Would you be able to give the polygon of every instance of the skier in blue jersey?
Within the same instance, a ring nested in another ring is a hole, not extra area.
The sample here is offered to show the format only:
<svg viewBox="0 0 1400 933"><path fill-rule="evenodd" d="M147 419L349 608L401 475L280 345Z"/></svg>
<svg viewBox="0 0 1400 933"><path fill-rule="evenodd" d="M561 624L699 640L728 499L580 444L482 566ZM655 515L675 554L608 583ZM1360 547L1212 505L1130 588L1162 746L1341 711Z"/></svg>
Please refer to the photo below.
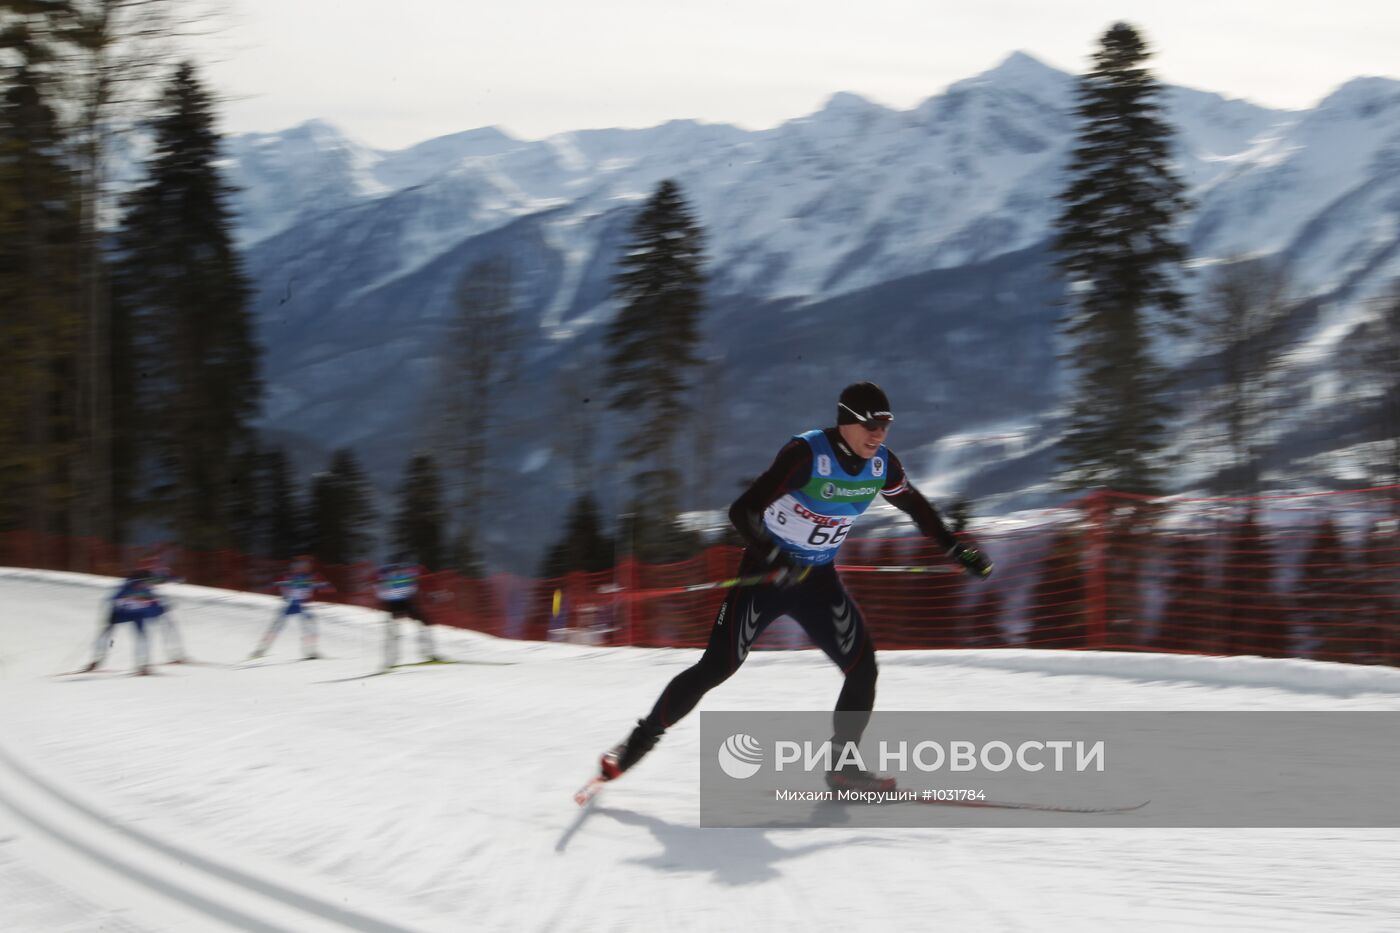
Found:
<svg viewBox="0 0 1400 933"><path fill-rule="evenodd" d="M623 742L602 756L599 780L613 780L634 766L656 743L664 731L688 714L704 695L737 671L757 638L770 623L784 614L793 619L846 676L836 704L833 761L840 761L845 744L859 742L873 708L877 675L875 649L860 609L848 595L835 569L835 556L859 515L879 496L909 515L920 529L972 576L985 579L993 565L976 547L956 539L924 496L910 483L898 458L884 445L893 417L886 394L874 383L848 385L838 400L837 426L798 434L781 449L771 466L732 504L728 516L746 545L738 575L764 577L762 584L732 589L719 611L705 652L696 664L676 676L664 689L652 709ZM829 772L826 780L833 789L890 790L894 781L851 766Z"/></svg>
<svg viewBox="0 0 1400 933"><path fill-rule="evenodd" d="M173 614L165 603L157 600L157 609L149 619L153 630L160 630L172 663L184 663L189 660L185 650L182 637ZM181 578L176 577L161 555L157 553L142 561L141 567L151 588L161 584L184 582ZM154 644L155 637L153 633L151 639Z"/></svg>
<svg viewBox="0 0 1400 933"><path fill-rule="evenodd" d="M94 644L94 660L81 671L86 672L97 670L105 659L107 651L113 642L114 630L121 624L130 623L135 629L134 655L136 674L145 675L150 674L145 624L163 614L163 608L153 589L154 579L151 569L142 565L128 574L110 598L106 618Z"/></svg>
<svg viewBox="0 0 1400 933"><path fill-rule="evenodd" d="M304 658L309 660L318 658L316 621L309 605L319 590L334 590L330 583L312 571L311 559L302 555L292 562L285 577L273 584L281 594L284 604L250 657L256 659L263 657L270 648L288 618L294 615L300 618Z"/></svg>
<svg viewBox="0 0 1400 933"><path fill-rule="evenodd" d="M417 602L420 578L425 571L422 567L402 555L397 555L395 560L381 567L376 583L376 593L383 609L389 616L385 648L384 669L389 670L398 663L398 637L399 619L415 619L420 624L419 633L420 647L426 661L437 662L442 660L435 650L430 627Z"/></svg>

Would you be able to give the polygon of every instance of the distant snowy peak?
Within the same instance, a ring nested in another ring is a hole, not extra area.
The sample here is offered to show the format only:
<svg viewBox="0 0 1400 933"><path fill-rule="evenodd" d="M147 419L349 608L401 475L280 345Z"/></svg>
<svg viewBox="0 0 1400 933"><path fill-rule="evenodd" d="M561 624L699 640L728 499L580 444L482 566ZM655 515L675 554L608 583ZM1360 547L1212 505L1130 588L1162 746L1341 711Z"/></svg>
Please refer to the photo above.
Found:
<svg viewBox="0 0 1400 933"><path fill-rule="evenodd" d="M1320 115L1334 114L1367 121L1381 118L1394 120L1400 107L1400 80L1381 77L1359 77L1346 82L1321 101L1314 111Z"/></svg>
<svg viewBox="0 0 1400 933"><path fill-rule="evenodd" d="M1069 132L1069 115L1073 100L1073 77L1044 64L1024 53L1016 53L988 72L952 84L946 90L923 101L909 115L912 121L933 136L950 132L974 134L975 144L986 145L998 152L1007 147L1027 153L1039 152L1047 147L1040 137L1044 131L1060 135Z"/></svg>
<svg viewBox="0 0 1400 933"><path fill-rule="evenodd" d="M710 158L729 147L749 140L753 133L728 124L714 124L691 120L674 120L652 127L637 129L595 129L566 132L549 136L542 142L557 153L565 170L582 173L613 173L626 166L664 159L684 164L692 162L698 157Z"/></svg>
<svg viewBox="0 0 1400 933"><path fill-rule="evenodd" d="M496 127L490 126L463 131L421 142L406 149L386 154L386 158L392 159L401 157L414 159L468 157L496 154L528 144Z"/></svg>
<svg viewBox="0 0 1400 933"><path fill-rule="evenodd" d="M1076 76L1053 67L1022 51L1012 53L991 69L978 75L955 83L949 87L948 91L959 91L977 87L994 88L1020 92L1033 92L1060 95L1072 90Z"/></svg>
<svg viewBox="0 0 1400 933"><path fill-rule="evenodd" d="M400 190L425 183L436 176L452 170L464 164L517 151L532 144L515 138L495 127L483 127L432 139L398 151L381 153L373 172L375 179L388 190Z"/></svg>
<svg viewBox="0 0 1400 933"><path fill-rule="evenodd" d="M569 216L594 217L646 196L662 178L678 179L710 236L709 251L716 283L764 298L824 297L922 271L980 261L1042 241L1051 223L1065 155L1073 142L1075 77L1020 51L907 111L889 109L850 92L835 93L816 112L763 131L679 119L651 127L577 130L525 141L494 127L467 130L390 153L360 146L321 120L277 134L252 134L230 141L230 173L243 192L238 203L241 241L248 245L322 214L378 201L402 233L404 268L414 268L465 239L529 213L572 205ZM1347 83L1311 112L1277 111L1207 92L1166 85L1160 100L1176 132L1178 166L1198 211L1192 222L1192 246L1208 257L1289 249L1315 217L1400 158L1400 81L1364 77ZM1347 216L1381 230L1386 219L1362 197L1349 197ZM590 255L594 244L565 241L584 228L563 226L557 232L559 248L575 257ZM426 213L417 220L402 215L410 203ZM393 194L424 187L423 197L395 198Z"/></svg>
<svg viewBox="0 0 1400 933"><path fill-rule="evenodd" d="M291 154L299 150L310 153L352 145L346 136L334 125L321 119L311 119L288 129L273 133L255 133L242 134L232 138L243 142L248 148L261 149L274 148Z"/></svg>
<svg viewBox="0 0 1400 933"><path fill-rule="evenodd" d="M389 191L373 175L374 168L381 159L379 152L354 142L329 123L315 119L279 133L256 133L233 136L224 143L225 166L236 191L233 207L238 221L238 239L245 245L275 235L306 215L333 210Z"/></svg>
<svg viewBox="0 0 1400 933"><path fill-rule="evenodd" d="M321 120L313 120L279 133L253 133L234 136L226 140L226 155L244 165L249 165L265 172L281 171L293 173L305 178L330 169L365 170L382 158L378 152L353 141L333 125Z"/></svg>
<svg viewBox="0 0 1400 933"><path fill-rule="evenodd" d="M818 111L810 117L805 119L820 122L848 122L867 123L889 117L897 112L851 92L839 92L829 97Z"/></svg>
<svg viewBox="0 0 1400 933"><path fill-rule="evenodd" d="M1279 114L1280 120L1254 140L1255 148L1230 162L1229 170L1199 192L1193 245L1197 251L1216 256L1280 253L1290 256L1294 275L1310 290L1332 290L1346 285L1356 273L1377 262L1375 280L1384 278L1385 254L1396 255L1396 231L1400 229L1400 203L1390 194L1400 182L1400 81L1382 78L1361 78L1346 82L1311 111Z"/></svg>

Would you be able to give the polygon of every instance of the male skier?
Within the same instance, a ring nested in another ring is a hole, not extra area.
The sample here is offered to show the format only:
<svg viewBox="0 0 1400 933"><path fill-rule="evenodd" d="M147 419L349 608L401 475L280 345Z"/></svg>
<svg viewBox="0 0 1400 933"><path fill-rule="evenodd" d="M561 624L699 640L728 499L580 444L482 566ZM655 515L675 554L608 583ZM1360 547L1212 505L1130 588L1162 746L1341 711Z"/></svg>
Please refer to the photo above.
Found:
<svg viewBox="0 0 1400 933"><path fill-rule="evenodd" d="M789 615L844 673L845 681L836 704L833 761L842 761L845 744L859 742L873 709L877 672L874 647L860 609L850 598L835 570L835 556L856 520L879 494L911 517L925 536L932 539L969 574L983 579L992 572L992 564L976 547L958 541L943 523L935 509L909 481L898 458L883 445L893 419L887 396L876 384L865 382L848 386L839 397L836 426L798 434L781 449L771 466L730 507L729 518L746 544L739 570L740 577L763 575L763 584L732 589L719 611L706 650L695 665L676 676L626 740L602 756L599 781L617 779L652 749L664 731L690 712L705 693L731 676L741 666L758 635L779 616ZM848 764L826 774L832 789L891 790L895 782Z"/></svg>
<svg viewBox="0 0 1400 933"><path fill-rule="evenodd" d="M145 625L148 620L158 618L164 610L153 589L152 571L143 565L130 573L111 596L107 616L94 644L94 659L81 672L96 671L104 661L115 628L122 623L131 623L135 629L134 655L136 663L135 674L149 675L148 648Z"/></svg>
<svg viewBox="0 0 1400 933"><path fill-rule="evenodd" d="M420 647L427 662L441 662L434 646L430 626L416 601L420 578L425 569L400 554L396 559L381 568L376 583L376 591L383 610L389 614L383 670L391 670L398 662L398 628L400 618L415 619L420 624L419 635Z"/></svg>

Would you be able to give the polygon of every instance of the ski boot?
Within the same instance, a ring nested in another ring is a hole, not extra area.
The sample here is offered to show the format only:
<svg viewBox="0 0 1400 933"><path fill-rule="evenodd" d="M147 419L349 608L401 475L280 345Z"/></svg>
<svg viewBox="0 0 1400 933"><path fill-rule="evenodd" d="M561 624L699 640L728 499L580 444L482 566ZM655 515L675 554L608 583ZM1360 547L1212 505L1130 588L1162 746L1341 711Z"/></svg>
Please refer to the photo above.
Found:
<svg viewBox="0 0 1400 933"><path fill-rule="evenodd" d="M637 725L626 740L608 751L601 757L599 772L574 794L574 800L580 806L586 806L604 784L617 778L634 765L654 747L664 730L648 725L645 720L639 720Z"/></svg>
<svg viewBox="0 0 1400 933"><path fill-rule="evenodd" d="M825 776L827 786L833 791L886 792L896 790L896 781L894 777L877 775L853 765L848 765L839 769L828 771Z"/></svg>
<svg viewBox="0 0 1400 933"><path fill-rule="evenodd" d="M605 781L614 780L632 767L654 747L664 730L650 725L644 720L639 720L637 725L626 740L604 754L600 763L600 777Z"/></svg>

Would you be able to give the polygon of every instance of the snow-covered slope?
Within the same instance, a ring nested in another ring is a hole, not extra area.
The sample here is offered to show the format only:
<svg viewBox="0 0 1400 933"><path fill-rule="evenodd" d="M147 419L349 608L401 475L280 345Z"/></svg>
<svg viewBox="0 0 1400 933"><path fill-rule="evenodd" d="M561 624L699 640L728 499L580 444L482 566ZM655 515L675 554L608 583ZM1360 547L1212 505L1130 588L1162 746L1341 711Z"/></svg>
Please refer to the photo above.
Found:
<svg viewBox="0 0 1400 933"><path fill-rule="evenodd" d="M1400 887L1400 833L1394 830L1172 830L1137 827L929 829L720 830L697 826L698 713L676 727L648 759L581 816L568 797L670 677L693 661L695 651L614 649L499 641L465 632L440 632L448 652L474 663L406 670L371 679L382 634L376 614L343 606L322 608L324 661L299 662L290 631L261 665L234 668L271 619L273 599L179 585L169 591L188 646L206 666L161 666L157 677L127 677L128 632L121 631L107 672L75 679L50 676L85 661L100 603L112 580L0 570L0 710L0 927L9 933L267 930L323 931L812 930L838 926L887 930L1103 930L1368 931L1391 928ZM1400 674L1310 662L1025 652L884 652L879 707L910 710L1400 710ZM805 709L830 704L840 676L816 651L760 651L700 709Z"/></svg>
<svg viewBox="0 0 1400 933"><path fill-rule="evenodd" d="M1310 111L1255 135L1250 148L1225 161L1231 166L1214 180L1201 186L1194 247L1201 256L1284 254L1299 282L1311 292L1328 292L1347 286L1356 275L1381 271L1360 292L1369 295L1400 271L1394 258L1400 224L1400 81L1366 77L1348 82ZM1380 270L1369 268L1378 257L1382 259Z"/></svg>

